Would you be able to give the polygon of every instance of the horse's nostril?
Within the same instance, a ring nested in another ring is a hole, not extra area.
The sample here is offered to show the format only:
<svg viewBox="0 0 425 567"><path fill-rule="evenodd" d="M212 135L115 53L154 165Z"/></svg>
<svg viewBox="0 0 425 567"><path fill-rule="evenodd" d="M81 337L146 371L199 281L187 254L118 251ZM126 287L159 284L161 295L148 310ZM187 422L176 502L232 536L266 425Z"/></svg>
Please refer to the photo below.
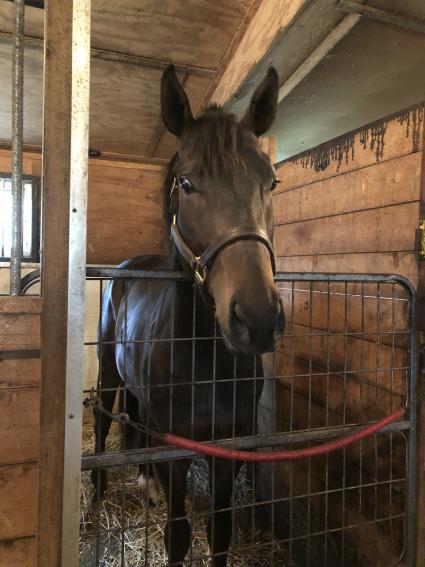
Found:
<svg viewBox="0 0 425 567"><path fill-rule="evenodd" d="M285 328L286 319L285 316L283 304L282 300L279 297L278 304L278 309L276 322L275 333L275 338L276 340L281 336L283 335Z"/></svg>
<svg viewBox="0 0 425 567"><path fill-rule="evenodd" d="M243 311L239 303L236 300L232 302L230 313L230 326L234 334L237 335L239 342L243 344L249 344L250 340L250 335L248 326L244 320L244 316Z"/></svg>

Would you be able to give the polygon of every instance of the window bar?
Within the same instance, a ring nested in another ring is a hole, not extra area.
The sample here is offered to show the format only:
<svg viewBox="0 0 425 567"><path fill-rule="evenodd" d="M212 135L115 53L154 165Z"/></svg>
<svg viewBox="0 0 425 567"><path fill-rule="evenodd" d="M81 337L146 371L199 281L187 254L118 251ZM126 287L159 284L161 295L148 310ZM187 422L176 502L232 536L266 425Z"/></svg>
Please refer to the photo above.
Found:
<svg viewBox="0 0 425 567"><path fill-rule="evenodd" d="M14 0L14 46L13 50L12 91L12 240L10 266L10 295L20 295L21 289L22 236L22 213L23 191L23 118L24 54L25 0Z"/></svg>

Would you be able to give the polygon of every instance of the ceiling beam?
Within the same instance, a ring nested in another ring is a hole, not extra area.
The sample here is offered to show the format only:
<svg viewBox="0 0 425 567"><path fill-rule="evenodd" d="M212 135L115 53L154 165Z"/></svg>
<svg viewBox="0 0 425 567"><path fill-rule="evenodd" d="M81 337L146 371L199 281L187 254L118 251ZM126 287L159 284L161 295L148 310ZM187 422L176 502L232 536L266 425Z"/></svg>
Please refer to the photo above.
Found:
<svg viewBox="0 0 425 567"><path fill-rule="evenodd" d="M279 90L278 100L279 102L289 95L323 59L351 30L360 20L361 16L356 14L352 14L346 16L313 51L309 56L281 86Z"/></svg>
<svg viewBox="0 0 425 567"><path fill-rule="evenodd" d="M91 48L91 58L119 63L133 65L143 67L149 67L163 70L172 62L138 55L134 55L96 48ZM178 64L173 63L178 72L187 73L198 76L210 78L214 77L216 73L216 69L202 67L198 66ZM43 38L25 35L25 44L42 49L43 47ZM0 39L4 38L9 40L13 40L13 35L11 32L0 30Z"/></svg>
<svg viewBox="0 0 425 567"><path fill-rule="evenodd" d="M347 13L360 15L380 22L401 27L410 31L415 31L421 33L425 33L425 22L410 18L406 18L389 12L366 5L360 4L359 2L350 0L340 0L337 6L339 9Z"/></svg>

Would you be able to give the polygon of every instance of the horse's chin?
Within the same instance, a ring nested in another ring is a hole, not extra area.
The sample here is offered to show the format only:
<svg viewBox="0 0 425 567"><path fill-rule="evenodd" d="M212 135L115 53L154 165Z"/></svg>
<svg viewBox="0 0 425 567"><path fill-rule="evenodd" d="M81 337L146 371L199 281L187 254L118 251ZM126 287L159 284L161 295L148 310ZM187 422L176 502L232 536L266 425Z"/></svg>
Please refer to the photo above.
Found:
<svg viewBox="0 0 425 567"><path fill-rule="evenodd" d="M276 348L276 340L272 344L266 345L258 346L254 344L238 344L232 340L230 336L224 332L222 332L224 343L229 353L234 356L250 356L261 355L267 353L274 352Z"/></svg>

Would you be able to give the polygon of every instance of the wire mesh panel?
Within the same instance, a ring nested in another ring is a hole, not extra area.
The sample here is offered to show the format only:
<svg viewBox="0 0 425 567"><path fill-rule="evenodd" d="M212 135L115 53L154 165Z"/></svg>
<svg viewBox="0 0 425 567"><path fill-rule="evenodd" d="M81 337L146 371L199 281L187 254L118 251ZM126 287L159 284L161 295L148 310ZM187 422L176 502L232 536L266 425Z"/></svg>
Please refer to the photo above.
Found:
<svg viewBox="0 0 425 567"><path fill-rule="evenodd" d="M414 541L415 440L414 385L415 368L414 293L409 283L399 277L280 273L275 279L285 310L287 329L275 353L257 357L234 357L229 354L214 320L213 312L182 274L89 269L89 300L85 397L89 398L85 412L81 528L81 561L82 566L232 565L237 566L354 566L411 564ZM188 450L164 446L163 434L170 432L207 443L260 452L310 447L349 433L408 405L405 418L340 451L288 462L249 463L199 456ZM103 322L98 335L96 328L98 318Z"/></svg>

